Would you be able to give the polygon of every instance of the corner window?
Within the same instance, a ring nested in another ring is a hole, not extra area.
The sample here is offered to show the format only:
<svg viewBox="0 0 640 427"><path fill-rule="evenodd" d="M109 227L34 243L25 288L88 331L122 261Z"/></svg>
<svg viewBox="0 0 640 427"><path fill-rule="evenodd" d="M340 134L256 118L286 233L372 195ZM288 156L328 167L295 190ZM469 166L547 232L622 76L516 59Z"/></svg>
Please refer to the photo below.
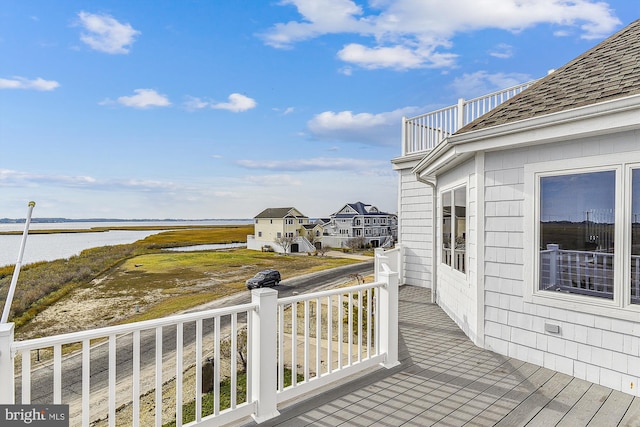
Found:
<svg viewBox="0 0 640 427"><path fill-rule="evenodd" d="M525 216L531 220L525 228L525 250L531 260L530 285L526 287L525 297L533 302L627 319L636 318L640 309L640 162L629 162L633 156L627 153L578 159L544 162L525 166Z"/></svg>
<svg viewBox="0 0 640 427"><path fill-rule="evenodd" d="M465 261L466 257L466 185L455 189L446 191L441 194L442 212L442 260L441 262L463 273L466 271Z"/></svg>
<svg viewBox="0 0 640 427"><path fill-rule="evenodd" d="M615 171L610 170L553 176L541 176L540 181L540 204L539 227L540 250L539 263L539 290L585 295L598 298L614 299L615 212L616 176Z"/></svg>

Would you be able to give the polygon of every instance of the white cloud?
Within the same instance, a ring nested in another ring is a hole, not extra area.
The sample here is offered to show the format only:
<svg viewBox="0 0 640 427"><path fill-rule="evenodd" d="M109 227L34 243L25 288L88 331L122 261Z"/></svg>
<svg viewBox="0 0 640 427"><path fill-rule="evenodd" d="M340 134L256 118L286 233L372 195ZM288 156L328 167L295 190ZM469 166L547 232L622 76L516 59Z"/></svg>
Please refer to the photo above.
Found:
<svg viewBox="0 0 640 427"><path fill-rule="evenodd" d="M75 187L95 184L97 182L95 178L88 176L54 175L11 170L12 169L0 169L0 185L12 186L13 185L25 185L29 186L34 185L44 184L48 185L55 184L67 187Z"/></svg>
<svg viewBox="0 0 640 427"><path fill-rule="evenodd" d="M159 93L152 89L135 89L134 91L135 95L118 97L116 102L122 105L129 107L144 109L152 107L164 107L169 106L172 104L165 95ZM112 100L105 100L99 104L105 105L114 103Z"/></svg>
<svg viewBox="0 0 640 427"><path fill-rule="evenodd" d="M92 49L111 54L127 54L136 37L140 32L136 30L128 23L122 24L112 17L108 15L93 14L82 11L78 15L80 19L80 24L86 32L81 34L80 39Z"/></svg>
<svg viewBox="0 0 640 427"><path fill-rule="evenodd" d="M235 163L247 169L257 169L287 171L307 171L330 170L341 171L350 170L354 171L365 170L369 170L373 168L379 168L383 166L388 165L387 161L361 159L355 158L341 158L319 157L318 158L302 159L272 160L240 160Z"/></svg>
<svg viewBox="0 0 640 427"><path fill-rule="evenodd" d="M356 142L373 145L399 145L400 133L400 125L402 117L414 115L421 111L418 107L407 107L402 109L375 114L369 113L354 113L350 111L335 112L329 111L318 114L307 123L308 128L315 138L327 140L339 140L347 142Z"/></svg>
<svg viewBox="0 0 640 427"><path fill-rule="evenodd" d="M251 109L255 108L257 104L255 100L238 93L234 93L228 96L229 102L225 103L221 103L211 104L211 108L218 109L222 109L234 112L242 112Z"/></svg>
<svg viewBox="0 0 640 427"><path fill-rule="evenodd" d="M507 59L512 57L513 55L513 48L511 45L503 43L499 43L494 49L489 52L489 55L501 59Z"/></svg>
<svg viewBox="0 0 640 427"><path fill-rule="evenodd" d="M57 81L49 80L45 80L39 77L35 79L31 80L23 77L15 76L9 79L0 78L0 89L21 89L45 91L50 91L55 89L61 85Z"/></svg>
<svg viewBox="0 0 640 427"><path fill-rule="evenodd" d="M294 5L303 18L303 22L292 21L285 23L278 23L269 31L262 35L266 44L278 48L288 48L295 42L316 37L324 34L344 32L346 28L353 30L360 28L364 31L370 24L364 20L357 17L363 14L362 8L350 0L324 0L320 2L315 0L282 0L279 5Z"/></svg>
<svg viewBox="0 0 640 427"><path fill-rule="evenodd" d="M201 100L201 99L196 97L188 96L187 99L184 104L185 108L189 111L193 111L205 108L209 106L209 102Z"/></svg>
<svg viewBox="0 0 640 427"><path fill-rule="evenodd" d="M597 0L455 0L444 2L440 0L379 0L370 2L367 13L352 0L283 0L280 5L294 6L301 16L300 20L276 24L262 36L266 44L278 48L289 48L298 42L328 34L350 34L371 38L371 43L348 44L338 53L338 57L348 63L370 69L381 68L405 69L423 67L452 67L457 55L443 50L452 48L451 41L456 34L480 29L498 29L516 33L541 24L550 24L558 35L569 29L579 32L580 37L587 39L600 38L610 34L621 23L607 3Z"/></svg>
<svg viewBox="0 0 640 427"><path fill-rule="evenodd" d="M293 176L285 174L277 174L273 175L249 176L244 178L248 183L264 186L294 186L298 187L303 185L302 181L298 179Z"/></svg>
<svg viewBox="0 0 640 427"><path fill-rule="evenodd" d="M387 68L392 68L401 70L421 67L425 59L419 56L416 51L403 46L383 47L379 47L369 48L360 44L353 43L343 47L338 53L338 57L342 60L368 69Z"/></svg>
<svg viewBox="0 0 640 427"><path fill-rule="evenodd" d="M461 77L455 78L451 86L456 95L468 99L514 86L533 80L530 75L517 73L497 73L491 74L485 71L476 71L478 72L465 74Z"/></svg>

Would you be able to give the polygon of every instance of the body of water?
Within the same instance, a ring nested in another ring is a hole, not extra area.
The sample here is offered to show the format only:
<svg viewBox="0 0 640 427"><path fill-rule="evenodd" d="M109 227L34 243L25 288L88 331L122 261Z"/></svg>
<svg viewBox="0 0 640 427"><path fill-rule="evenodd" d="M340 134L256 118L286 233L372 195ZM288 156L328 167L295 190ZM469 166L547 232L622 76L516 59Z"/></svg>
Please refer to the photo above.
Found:
<svg viewBox="0 0 640 427"><path fill-rule="evenodd" d="M167 230L112 230L107 232L64 233L29 235L26 242L22 265L42 261L49 261L70 257L78 254L83 250L96 247L132 243L150 236ZM30 230L73 229L89 229L93 227L151 226L220 225L251 224L253 220L211 220L207 221L156 221L108 222L75 222L53 223L31 223ZM18 235L0 235L0 266L15 264L18 258L22 234ZM24 231L24 224L0 224L0 231Z"/></svg>

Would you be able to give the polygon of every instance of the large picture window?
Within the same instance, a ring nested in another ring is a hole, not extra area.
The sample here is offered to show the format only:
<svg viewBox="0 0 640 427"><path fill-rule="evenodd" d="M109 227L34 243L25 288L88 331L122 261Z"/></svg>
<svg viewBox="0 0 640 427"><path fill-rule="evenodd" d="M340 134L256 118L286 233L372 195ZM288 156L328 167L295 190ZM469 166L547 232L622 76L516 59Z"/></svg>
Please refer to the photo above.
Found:
<svg viewBox="0 0 640 427"><path fill-rule="evenodd" d="M524 214L533 213L530 231L525 231L525 243L531 237L533 241L527 245L533 264L530 277L534 279L528 294L537 301L554 305L567 304L573 309L592 307L595 312L626 318L637 315L640 308L640 164L627 161L628 156L613 155L576 160L574 168L568 169L566 161L555 161L525 166L525 194L530 194Z"/></svg>
<svg viewBox="0 0 640 427"><path fill-rule="evenodd" d="M539 227L540 240L539 277L539 290L545 290L586 295L613 300L614 290L615 217L615 171L598 171L556 176L544 176L540 178L540 204Z"/></svg>
<svg viewBox="0 0 640 427"><path fill-rule="evenodd" d="M442 210L442 262L447 265L461 272L466 272L465 260L466 258L466 187L459 187L455 189L443 192L441 196Z"/></svg>

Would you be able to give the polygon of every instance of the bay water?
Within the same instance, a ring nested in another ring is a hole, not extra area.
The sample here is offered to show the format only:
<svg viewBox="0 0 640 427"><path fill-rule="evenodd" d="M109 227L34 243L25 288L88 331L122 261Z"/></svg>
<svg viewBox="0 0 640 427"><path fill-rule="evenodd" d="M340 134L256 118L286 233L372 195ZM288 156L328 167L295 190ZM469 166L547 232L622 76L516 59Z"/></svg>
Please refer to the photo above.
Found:
<svg viewBox="0 0 640 427"><path fill-rule="evenodd" d="M28 235L23 256L22 265L43 261L51 261L70 257L78 254L83 250L96 247L132 243L151 235L160 233L167 230L111 230L106 232L85 232L41 234L32 234ZM251 224L252 220L214 220L192 221L160 221L76 222L46 223L31 223L29 230L39 230L90 229L94 227L112 227L161 226L169 228L173 226L186 226ZM4 266L17 263L23 234L19 235L0 235L0 266ZM9 224L1 223L0 231L24 231L24 224Z"/></svg>

